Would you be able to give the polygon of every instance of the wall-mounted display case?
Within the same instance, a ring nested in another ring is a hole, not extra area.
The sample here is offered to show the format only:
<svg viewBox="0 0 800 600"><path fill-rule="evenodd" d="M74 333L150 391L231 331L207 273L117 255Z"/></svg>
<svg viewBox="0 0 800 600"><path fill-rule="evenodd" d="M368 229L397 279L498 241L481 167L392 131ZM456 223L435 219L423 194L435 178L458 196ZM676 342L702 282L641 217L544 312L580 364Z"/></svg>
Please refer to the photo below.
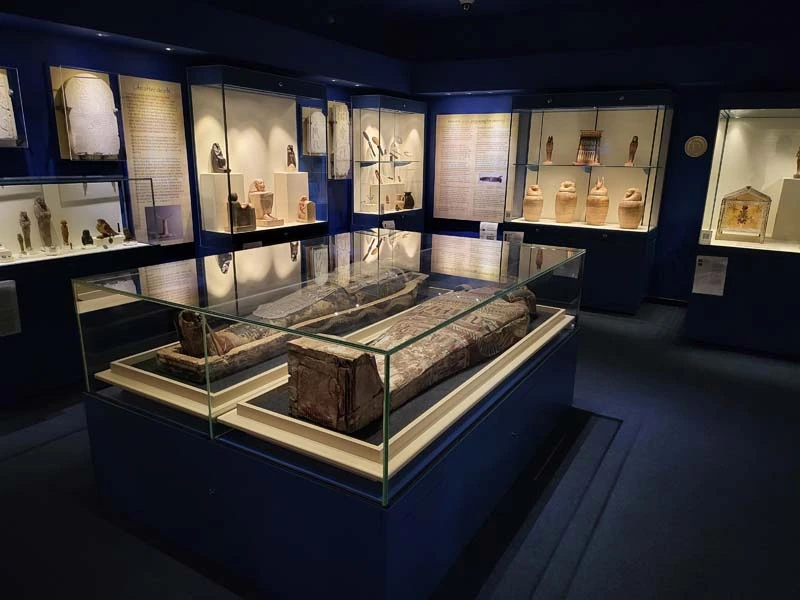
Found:
<svg viewBox="0 0 800 600"><path fill-rule="evenodd" d="M426 105L420 102L378 95L352 97L353 117L353 175L354 213L368 215L390 215L423 207L423 187Z"/></svg>
<svg viewBox="0 0 800 600"><path fill-rule="evenodd" d="M122 153L120 131L117 81L109 73L65 66L51 66L49 70L61 159L77 161L119 161Z"/></svg>
<svg viewBox="0 0 800 600"><path fill-rule="evenodd" d="M16 68L0 66L0 148L27 148L28 146L21 92L18 70Z"/></svg>
<svg viewBox="0 0 800 600"><path fill-rule="evenodd" d="M157 243L164 223L156 222L152 180L115 177L64 178L54 177L0 179L0 264L33 262L84 253L128 249ZM130 194L135 185L139 206L131 206Z"/></svg>
<svg viewBox="0 0 800 600"><path fill-rule="evenodd" d="M193 140L197 169L201 231L201 245L214 248L239 248L245 243L281 238L307 236L309 232L287 231L287 228L311 227L313 232L324 232L328 216L327 197L327 102L323 85L247 70L222 66L189 68L188 75L192 110Z"/></svg>
<svg viewBox="0 0 800 600"><path fill-rule="evenodd" d="M672 112L665 102L636 106L635 99L620 93L613 105L559 106L559 96L514 98L510 152L510 168L507 191L506 220L523 223L627 230L643 233L657 227ZM562 99L563 104L579 103L577 97Z"/></svg>
<svg viewBox="0 0 800 600"><path fill-rule="evenodd" d="M625 91L524 96L513 98L505 218L506 232L523 232L525 242L586 248L588 252L583 302L585 307L629 313L635 313L646 294L654 255L672 116L671 93L659 91Z"/></svg>
<svg viewBox="0 0 800 600"><path fill-rule="evenodd" d="M800 253L800 109L730 109L721 110L717 131L700 243L742 248Z"/></svg>
<svg viewBox="0 0 800 600"><path fill-rule="evenodd" d="M194 422L196 428L224 441L233 431L289 449L299 457L358 476L377 499L387 500L389 481L464 415L487 401L508 375L574 329L578 315L584 251L399 231L373 230L263 247L74 281L89 389L108 401L128 403L145 412L165 415L174 422Z"/></svg>

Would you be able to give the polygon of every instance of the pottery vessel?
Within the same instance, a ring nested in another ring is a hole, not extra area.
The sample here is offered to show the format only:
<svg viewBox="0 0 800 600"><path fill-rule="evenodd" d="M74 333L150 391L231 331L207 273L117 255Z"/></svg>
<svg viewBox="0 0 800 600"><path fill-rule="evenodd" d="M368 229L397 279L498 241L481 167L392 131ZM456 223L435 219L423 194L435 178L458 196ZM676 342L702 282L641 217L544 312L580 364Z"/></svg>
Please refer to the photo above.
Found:
<svg viewBox="0 0 800 600"><path fill-rule="evenodd" d="M644 204L641 191L637 188L628 188L625 193L624 199L620 201L618 209L619 227L625 229L637 229L641 223L644 210Z"/></svg>
<svg viewBox="0 0 800 600"><path fill-rule="evenodd" d="M574 221L575 213L577 206L577 195L575 183L572 181L566 180L561 183L559 190L556 194L556 222L561 223L568 223Z"/></svg>
<svg viewBox="0 0 800 600"><path fill-rule="evenodd" d="M597 226L605 224L607 217L609 206L609 202L608 191L604 184L604 178L598 178L596 185L592 189L587 197L586 206L586 223L589 225L595 225Z"/></svg>
<svg viewBox="0 0 800 600"><path fill-rule="evenodd" d="M534 184L527 188L523 201L523 217L525 221L535 222L540 220L543 208L543 196L540 187Z"/></svg>

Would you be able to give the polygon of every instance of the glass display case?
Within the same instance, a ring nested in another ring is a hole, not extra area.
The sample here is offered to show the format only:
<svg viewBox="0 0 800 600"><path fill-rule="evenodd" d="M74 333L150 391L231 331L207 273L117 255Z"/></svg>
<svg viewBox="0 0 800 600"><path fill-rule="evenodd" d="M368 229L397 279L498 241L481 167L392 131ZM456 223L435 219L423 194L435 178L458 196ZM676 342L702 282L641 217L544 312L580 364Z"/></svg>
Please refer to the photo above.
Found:
<svg viewBox="0 0 800 600"><path fill-rule="evenodd" d="M49 69L60 155L62 159L76 161L92 160L97 161L119 161L122 155L118 103L118 83L115 77L105 72L61 66L51 66Z"/></svg>
<svg viewBox="0 0 800 600"><path fill-rule="evenodd" d="M19 76L17 68L0 66L0 148L28 148Z"/></svg>
<svg viewBox="0 0 800 600"><path fill-rule="evenodd" d="M513 98L513 107L505 218L515 223L622 230L645 233L657 227L672 114L668 92L621 92L615 93L543 95Z"/></svg>
<svg viewBox="0 0 800 600"><path fill-rule="evenodd" d="M385 499L390 479L416 459L433 460L424 450L470 411L488 401L507 376L574 330L578 317L584 253L579 250L388 230L370 230L296 242L273 245L74 281L88 389L102 399L166 418L224 441L235 439L240 447L267 442L311 462L310 470L334 467L380 487Z"/></svg>
<svg viewBox="0 0 800 600"><path fill-rule="evenodd" d="M0 264L38 261L90 252L127 249L158 243L165 225L155 211L152 180L115 177L64 178L54 177L0 179ZM134 207L130 200L132 188L136 192L138 203Z"/></svg>
<svg viewBox="0 0 800 600"><path fill-rule="evenodd" d="M353 175L354 213L382 215L423 208L423 184L426 105L420 102L378 95L352 97L353 117L352 135L353 143Z"/></svg>
<svg viewBox="0 0 800 600"><path fill-rule="evenodd" d="M800 253L800 109L728 109L720 111L700 240L700 244Z"/></svg>
<svg viewBox="0 0 800 600"><path fill-rule="evenodd" d="M212 66L189 68L188 73L192 112L194 152L196 157L201 225L201 244L208 247L240 247L234 240L238 235L250 240L264 239L264 232L327 222L327 104L324 85L232 67Z"/></svg>

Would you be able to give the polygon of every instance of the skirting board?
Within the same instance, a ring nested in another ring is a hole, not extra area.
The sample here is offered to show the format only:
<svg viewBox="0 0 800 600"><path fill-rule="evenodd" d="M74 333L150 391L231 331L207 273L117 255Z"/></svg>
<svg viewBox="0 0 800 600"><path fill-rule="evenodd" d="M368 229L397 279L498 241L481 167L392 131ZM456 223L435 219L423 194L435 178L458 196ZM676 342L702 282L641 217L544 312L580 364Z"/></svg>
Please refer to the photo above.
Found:
<svg viewBox="0 0 800 600"><path fill-rule="evenodd" d="M511 348L487 364L479 371L433 406L391 437L388 446L388 473L390 477L401 469L455 422L480 402L509 375L532 357L575 320L562 309L557 309L555 313ZM349 436L255 406L244 400L237 403L236 408L220 416L219 421L234 428L370 479L380 481L383 476L384 444L374 445ZM284 385L288 380L288 367L284 365L275 369L271 373L281 372L282 376L275 380L274 387Z"/></svg>

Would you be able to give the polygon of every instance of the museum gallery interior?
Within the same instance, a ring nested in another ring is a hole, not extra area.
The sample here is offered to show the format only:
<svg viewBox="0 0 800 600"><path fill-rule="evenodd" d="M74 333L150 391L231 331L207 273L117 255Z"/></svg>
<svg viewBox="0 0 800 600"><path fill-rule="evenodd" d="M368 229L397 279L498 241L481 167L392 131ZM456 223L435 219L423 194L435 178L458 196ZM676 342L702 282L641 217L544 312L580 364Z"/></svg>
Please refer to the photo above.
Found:
<svg viewBox="0 0 800 600"><path fill-rule="evenodd" d="M4 373L0 407L0 506L8 513L0 570L9 597L48 598L54 596L260 598L577 598L794 597L800 594L789 560L798 529L800 454L793 425L800 421L800 324L796 302L800 269L800 92L792 43L800 5L769 16L742 2L644 5L630 1L538 3L519 0L351 1L274 3L148 0L125 9L106 3L12 3L0 12L0 347ZM757 31L771 31L768 42L752 43Z"/></svg>

